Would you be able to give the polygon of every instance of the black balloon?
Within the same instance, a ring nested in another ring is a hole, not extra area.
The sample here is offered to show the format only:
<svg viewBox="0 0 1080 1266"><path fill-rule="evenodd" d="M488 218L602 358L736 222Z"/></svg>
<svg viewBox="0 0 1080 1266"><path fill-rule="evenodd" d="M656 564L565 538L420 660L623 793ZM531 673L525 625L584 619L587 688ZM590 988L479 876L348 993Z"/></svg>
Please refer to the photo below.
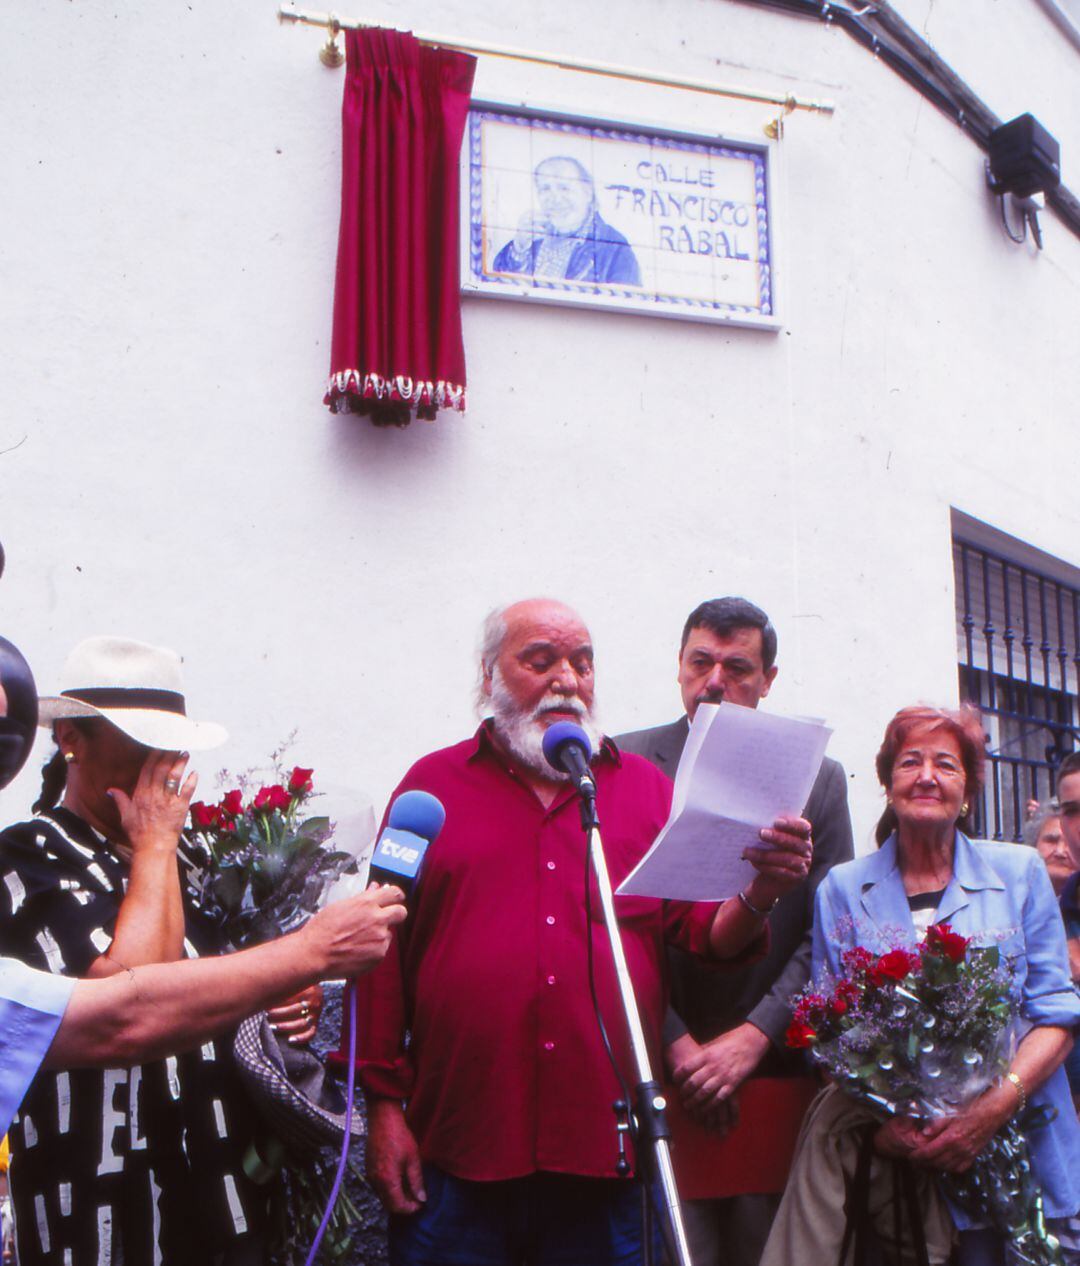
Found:
<svg viewBox="0 0 1080 1266"><path fill-rule="evenodd" d="M38 719L38 699L36 685L29 665L18 649L5 638L0 637L0 789L10 783L24 765L33 745Z"/></svg>

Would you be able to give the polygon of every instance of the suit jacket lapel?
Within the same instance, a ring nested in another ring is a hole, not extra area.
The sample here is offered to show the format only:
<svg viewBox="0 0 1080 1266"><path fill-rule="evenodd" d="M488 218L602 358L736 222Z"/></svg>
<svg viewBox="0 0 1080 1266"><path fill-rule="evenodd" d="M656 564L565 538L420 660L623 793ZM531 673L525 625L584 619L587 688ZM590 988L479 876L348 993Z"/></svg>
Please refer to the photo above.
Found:
<svg viewBox="0 0 1080 1266"><path fill-rule="evenodd" d="M658 729L650 758L662 768L667 775L673 779L689 732L689 723L685 716L670 725Z"/></svg>

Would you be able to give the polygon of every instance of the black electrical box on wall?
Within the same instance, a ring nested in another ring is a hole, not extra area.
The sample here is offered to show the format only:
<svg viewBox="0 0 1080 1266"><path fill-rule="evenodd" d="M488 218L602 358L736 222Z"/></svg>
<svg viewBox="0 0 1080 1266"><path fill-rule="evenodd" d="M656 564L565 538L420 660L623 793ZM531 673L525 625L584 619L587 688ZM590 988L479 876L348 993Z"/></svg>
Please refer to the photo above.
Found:
<svg viewBox="0 0 1080 1266"><path fill-rule="evenodd" d="M1028 197L1036 193L1054 189L1060 184L1060 148L1058 143L1031 114L1024 114L996 128L989 136L989 162L991 187L995 193L1011 193L1019 197Z"/></svg>

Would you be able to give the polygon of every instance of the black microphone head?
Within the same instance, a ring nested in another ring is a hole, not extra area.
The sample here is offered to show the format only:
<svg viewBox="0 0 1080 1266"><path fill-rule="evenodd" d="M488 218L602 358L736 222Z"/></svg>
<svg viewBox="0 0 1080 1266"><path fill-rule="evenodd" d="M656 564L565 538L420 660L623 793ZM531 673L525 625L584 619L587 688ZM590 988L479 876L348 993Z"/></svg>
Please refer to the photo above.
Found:
<svg viewBox="0 0 1080 1266"><path fill-rule="evenodd" d="M587 733L581 726L569 721L561 721L555 723L546 730L542 740L543 754L550 765L561 772L566 772L561 757L562 750L568 745L580 747L584 752L586 763L592 757L592 745Z"/></svg>

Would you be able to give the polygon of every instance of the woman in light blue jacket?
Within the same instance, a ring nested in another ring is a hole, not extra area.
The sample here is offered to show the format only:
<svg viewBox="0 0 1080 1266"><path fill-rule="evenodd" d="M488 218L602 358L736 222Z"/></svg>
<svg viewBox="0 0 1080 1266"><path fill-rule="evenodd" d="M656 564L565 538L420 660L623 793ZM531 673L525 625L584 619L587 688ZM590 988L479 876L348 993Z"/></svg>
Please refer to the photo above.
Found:
<svg viewBox="0 0 1080 1266"><path fill-rule="evenodd" d="M972 841L959 828L983 777L985 735L975 712L906 708L890 721L877 761L878 775L888 795L888 806L878 827L879 852L833 868L818 889L813 938L813 970L840 973L842 952L858 943L875 952L918 943L931 923L946 923L976 944L997 944L1014 967L1014 989L1023 1028L1009 1074L960 1111L922 1127L906 1118L893 1118L879 1128L874 1142L880 1155L899 1157L936 1171L964 1172L997 1131L1029 1103L1050 1109L1050 1123L1031 1131L1028 1139L1048 1218L1066 1220L1080 1210L1080 1132L1062 1067L1080 1020L1080 1000L1071 982L1061 918L1045 867L1034 849ZM953 1208L963 1264L1005 1262L1005 1240L991 1231L974 1229L963 1210ZM1067 1260L1074 1262L1067 1225L1059 1224Z"/></svg>

